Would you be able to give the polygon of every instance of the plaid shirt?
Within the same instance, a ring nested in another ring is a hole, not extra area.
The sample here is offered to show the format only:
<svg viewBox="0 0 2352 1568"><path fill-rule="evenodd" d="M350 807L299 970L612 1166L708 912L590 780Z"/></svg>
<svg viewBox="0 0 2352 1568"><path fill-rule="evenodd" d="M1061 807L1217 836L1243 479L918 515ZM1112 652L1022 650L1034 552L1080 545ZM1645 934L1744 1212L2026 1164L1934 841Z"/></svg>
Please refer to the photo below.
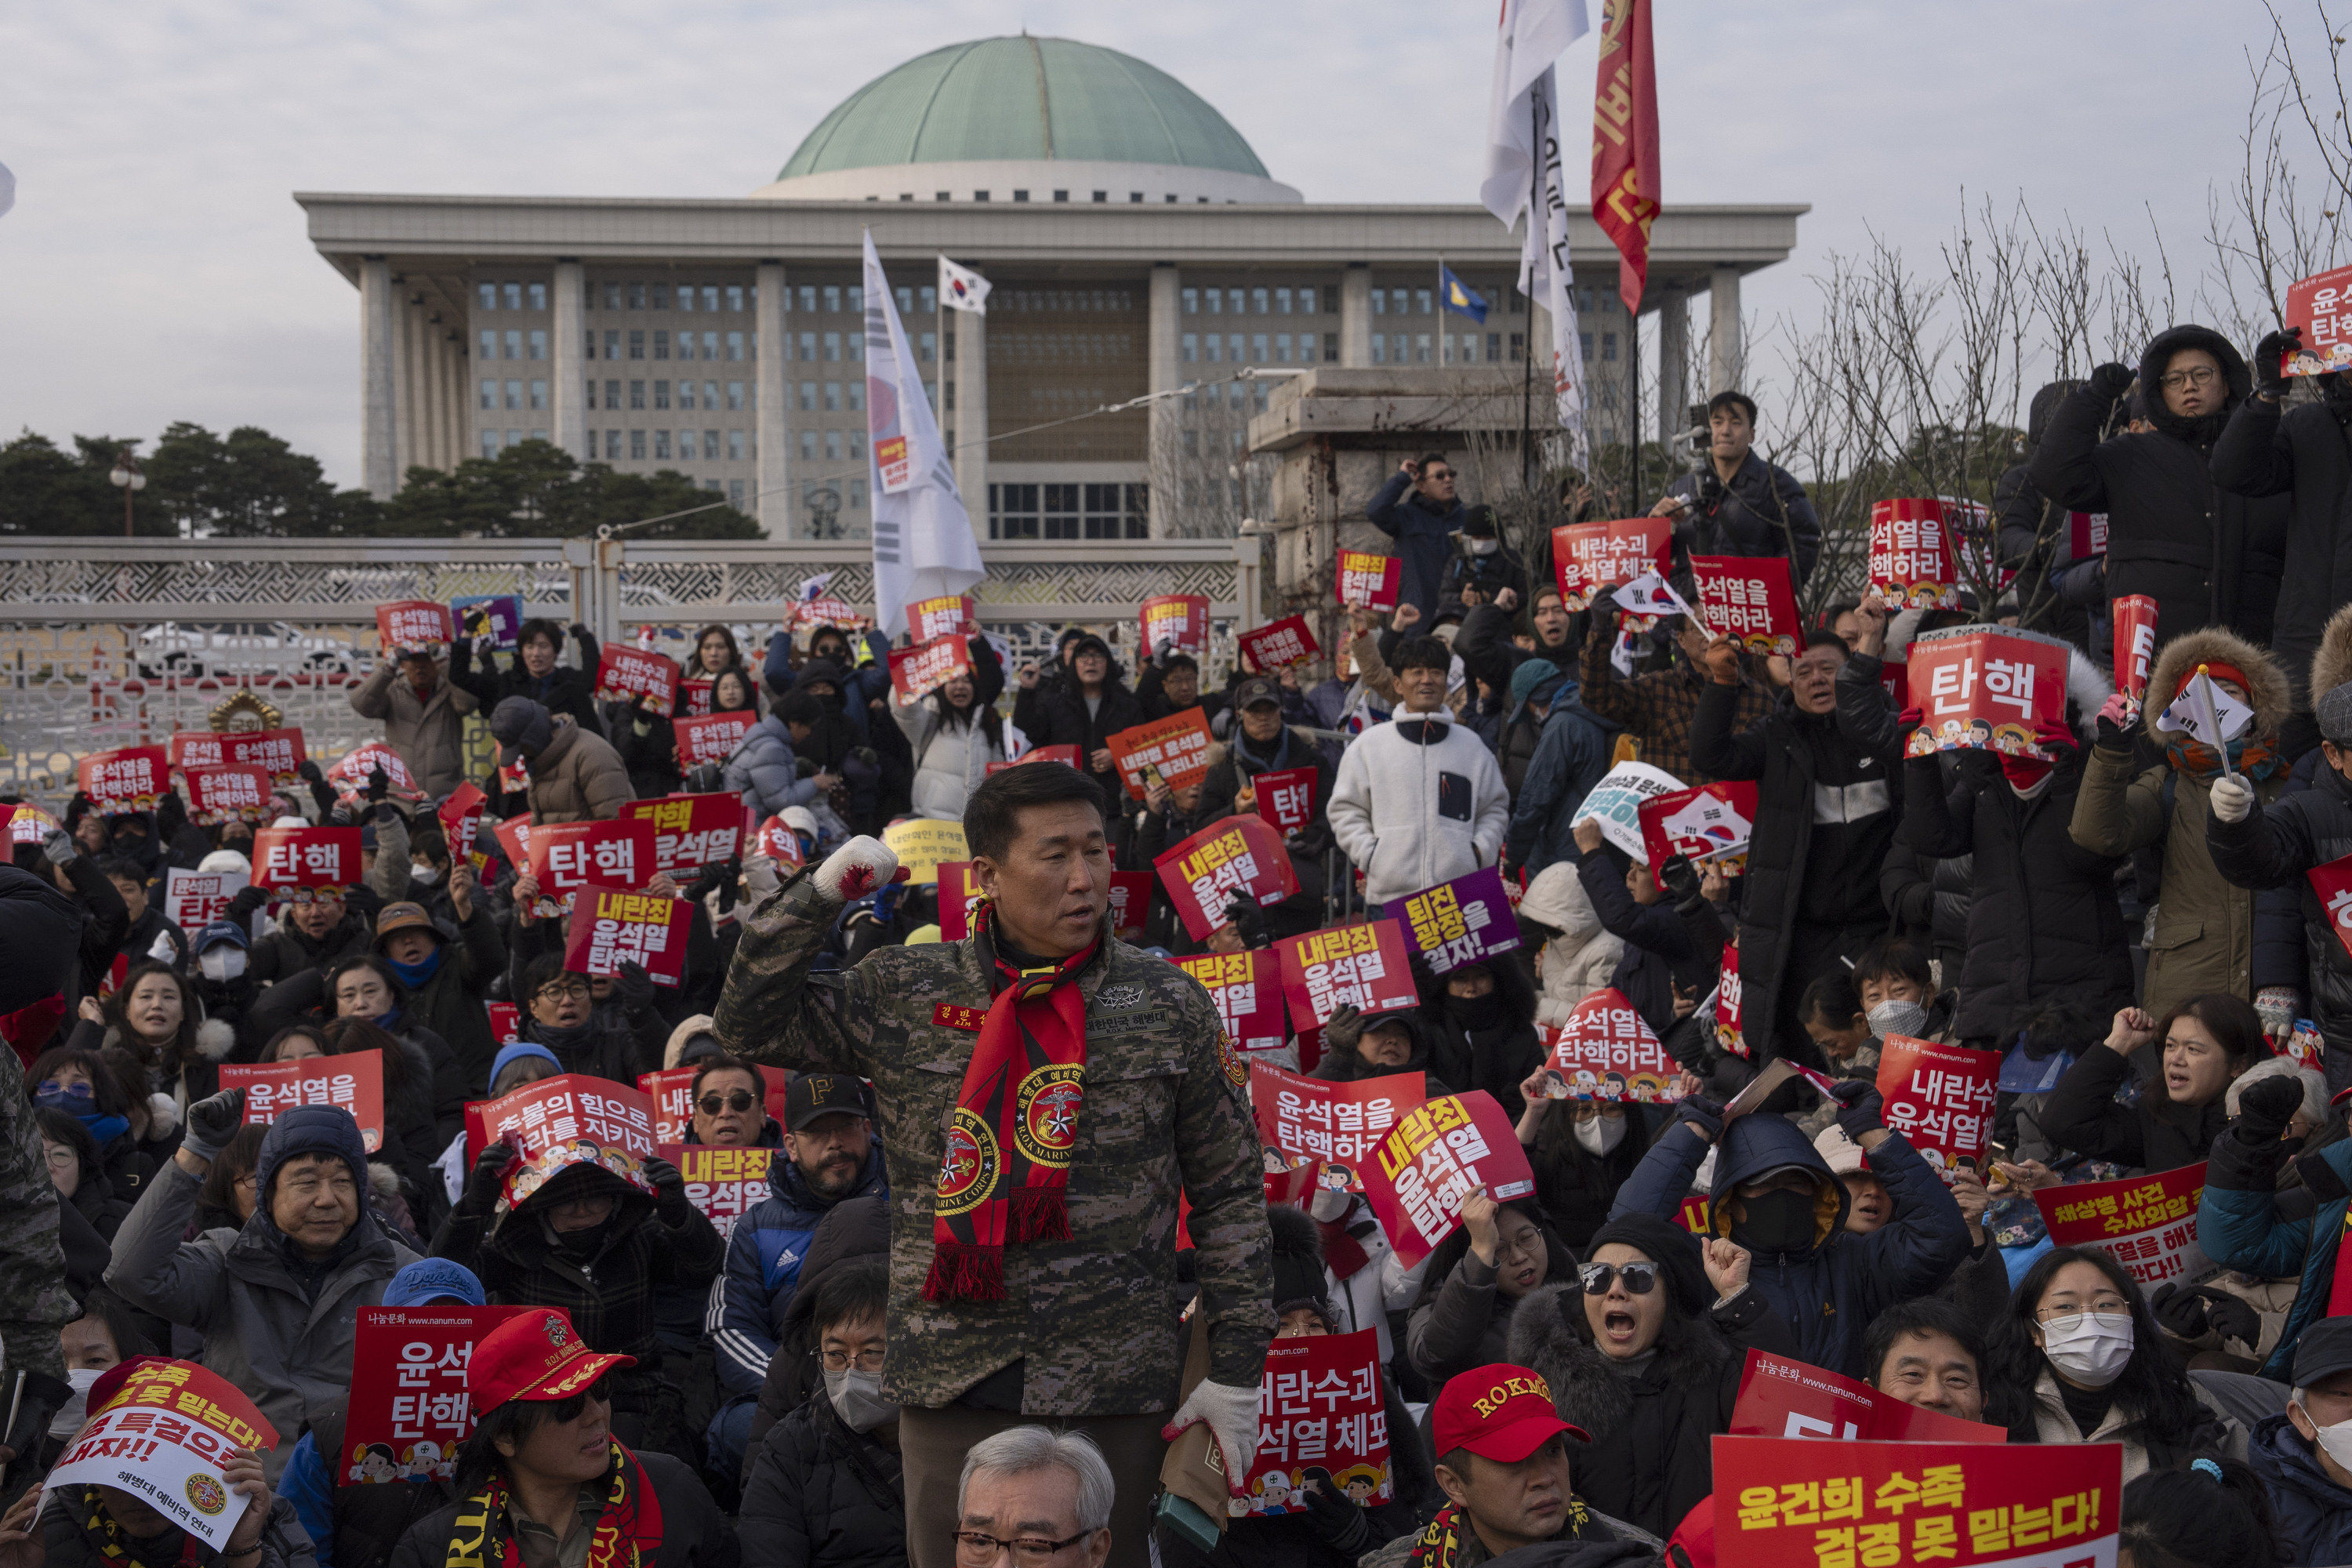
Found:
<svg viewBox="0 0 2352 1568"><path fill-rule="evenodd" d="M1714 776L1695 768L1690 757L1690 723L1707 677L1686 659L1668 668L1627 679L1620 678L1610 658L1615 634L1608 617L1596 616L1593 630L1580 655L1581 701L1591 711L1622 726L1639 744L1639 759L1664 770L1689 785L1716 782ZM1776 693L1743 672L1735 719L1736 731L1746 731L1772 710Z"/></svg>

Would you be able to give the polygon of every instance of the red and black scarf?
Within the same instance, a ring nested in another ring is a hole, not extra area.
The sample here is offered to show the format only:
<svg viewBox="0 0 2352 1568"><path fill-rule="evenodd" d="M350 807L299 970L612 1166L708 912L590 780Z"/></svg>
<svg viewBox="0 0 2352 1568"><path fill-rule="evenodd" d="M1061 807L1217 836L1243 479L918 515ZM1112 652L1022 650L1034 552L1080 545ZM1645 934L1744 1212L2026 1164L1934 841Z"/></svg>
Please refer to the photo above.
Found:
<svg viewBox="0 0 2352 1568"><path fill-rule="evenodd" d="M1022 970L996 957L992 906L975 911L975 952L990 969L993 998L959 1090L935 1196L934 1258L922 1293L929 1301L1003 1300L1003 1248L1008 1241L1067 1240L1072 1236L1064 1194L1084 1096L1086 1001L1075 981L1100 942L1051 966Z"/></svg>
<svg viewBox="0 0 2352 1568"><path fill-rule="evenodd" d="M591 1538L585 1568L650 1568L663 1539L663 1515L656 1490L636 1456L614 1439L606 1500ZM504 1478L494 1473L488 1485L459 1504L444 1568L521 1568L521 1558L508 1519L509 1493Z"/></svg>
<svg viewBox="0 0 2352 1568"><path fill-rule="evenodd" d="M1484 1563L1492 1555L1464 1517L1458 1505L1450 1504L1441 1509L1418 1536L1407 1561L1410 1568L1459 1568L1465 1563ZM1549 1540L1615 1539L1609 1531L1594 1530L1594 1515L1580 1497L1570 1496L1562 1529Z"/></svg>

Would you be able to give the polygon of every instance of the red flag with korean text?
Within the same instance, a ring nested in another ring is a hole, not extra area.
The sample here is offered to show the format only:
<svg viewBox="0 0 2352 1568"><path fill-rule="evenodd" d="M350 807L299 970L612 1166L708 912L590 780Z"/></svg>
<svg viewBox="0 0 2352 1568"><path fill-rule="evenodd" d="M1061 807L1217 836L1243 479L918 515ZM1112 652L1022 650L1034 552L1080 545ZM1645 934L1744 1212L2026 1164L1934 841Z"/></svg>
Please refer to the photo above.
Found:
<svg viewBox="0 0 2352 1568"><path fill-rule="evenodd" d="M1727 1052L1748 1060L1751 1054L1742 1034L1742 984L1739 969L1739 953L1736 940L1727 941L1721 956L1716 997L1715 1029L1717 1044Z"/></svg>
<svg viewBox="0 0 2352 1568"><path fill-rule="evenodd" d="M578 888L565 950L565 969L596 977L617 974L623 963L639 963L656 985L681 986L693 904L685 900L591 884Z"/></svg>
<svg viewBox="0 0 2352 1568"><path fill-rule="evenodd" d="M1619 293L1629 313L1639 314L1646 279L1651 228L1661 204L1660 154L1654 61L1648 0L1604 0L1594 101L1591 200L1593 218L1620 251Z"/></svg>
<svg viewBox="0 0 2352 1568"><path fill-rule="evenodd" d="M748 854L769 858L781 865L796 866L805 864L806 858L795 829L783 823L780 816L771 816L761 822L753 837Z"/></svg>
<svg viewBox="0 0 2352 1568"><path fill-rule="evenodd" d="M1528 1195L1534 1191L1531 1168L1508 1114L1490 1094L1476 1090L1429 1100L1403 1114L1359 1173L1367 1201L1391 1243L1400 1267L1410 1269L1461 1226L1461 1206L1469 1194L1483 1188L1498 1203Z"/></svg>
<svg viewBox="0 0 2352 1568"><path fill-rule="evenodd" d="M1690 564L1700 616L1716 637L1732 638L1751 653L1793 657L1801 650L1804 635L1790 573L1787 556L1691 556Z"/></svg>
<svg viewBox="0 0 2352 1568"><path fill-rule="evenodd" d="M1981 1173L1993 1118L1995 1089L2002 1058L2001 1053L1948 1046L1899 1035L1888 1035L1882 1043L1876 1085L1885 1105L1885 1125L1904 1136L1948 1185L1961 1163Z"/></svg>
<svg viewBox="0 0 2352 1568"><path fill-rule="evenodd" d="M470 781L461 782L437 808L436 814L453 860L465 859L478 876L488 864L488 849L476 847L487 799L485 793Z"/></svg>

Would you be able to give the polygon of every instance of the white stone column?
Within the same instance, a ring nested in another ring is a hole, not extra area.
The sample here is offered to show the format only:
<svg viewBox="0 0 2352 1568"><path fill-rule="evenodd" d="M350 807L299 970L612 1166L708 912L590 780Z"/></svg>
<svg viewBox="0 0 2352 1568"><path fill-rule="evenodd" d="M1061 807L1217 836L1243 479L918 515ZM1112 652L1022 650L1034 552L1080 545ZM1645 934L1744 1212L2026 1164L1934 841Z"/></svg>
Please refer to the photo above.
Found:
<svg viewBox="0 0 2352 1568"><path fill-rule="evenodd" d="M382 256L362 257L360 271L362 317L362 478L366 488L376 500L388 501L395 492L398 476L395 434L395 374L394 300L388 260Z"/></svg>
<svg viewBox="0 0 2352 1568"><path fill-rule="evenodd" d="M753 382L756 406L754 423L758 501L752 509L768 538L781 540L791 537L794 498L788 493L790 475L788 446L785 273L781 261L762 260L755 269L757 365Z"/></svg>
<svg viewBox="0 0 2352 1568"><path fill-rule="evenodd" d="M436 469L447 467L440 445L441 408L446 389L442 366L442 341L435 312L421 302L411 307L413 401L415 411L411 445L413 464Z"/></svg>
<svg viewBox="0 0 2352 1568"><path fill-rule="evenodd" d="M451 470L467 455L465 445L467 431L467 403L468 357L464 331L446 319L436 327L439 342L439 366L442 392L438 434L442 452L441 466Z"/></svg>
<svg viewBox="0 0 2352 1568"><path fill-rule="evenodd" d="M1688 295L1682 287L1664 289L1658 316L1658 335L1660 367L1657 393L1658 426L1662 439L1670 442L1688 426Z"/></svg>
<svg viewBox="0 0 2352 1568"><path fill-rule="evenodd" d="M395 280L394 310L395 412L394 422L395 488L404 483L409 468L422 462L424 383L421 335L422 317L416 294L402 280Z"/></svg>
<svg viewBox="0 0 2352 1568"><path fill-rule="evenodd" d="M1350 264L1343 272L1340 298L1340 364L1342 368L1364 367L1370 363L1370 271L1367 264Z"/></svg>
<svg viewBox="0 0 2352 1568"><path fill-rule="evenodd" d="M1149 283L1148 368L1150 391L1160 392L1182 385L1186 378L1181 350L1181 269L1172 263L1158 263L1152 268ZM1171 459L1178 449L1182 412L1179 398L1163 397L1150 404L1148 412L1147 458L1151 475L1147 523L1152 538L1169 536L1177 500L1168 492L1176 480Z"/></svg>
<svg viewBox="0 0 2352 1568"><path fill-rule="evenodd" d="M551 440L576 459L585 458L584 360L585 269L577 259L559 259L554 266L551 320Z"/></svg>
<svg viewBox="0 0 2352 1568"><path fill-rule="evenodd" d="M1739 274L1736 267L1719 266L1713 269L1710 289L1711 314L1708 361L1708 395L1725 391L1739 389L1744 368Z"/></svg>
<svg viewBox="0 0 2352 1568"><path fill-rule="evenodd" d="M989 474L990 450L987 438L990 433L986 316L961 310L947 312L955 334L956 428L958 447L952 457L957 487L979 540L990 538Z"/></svg>

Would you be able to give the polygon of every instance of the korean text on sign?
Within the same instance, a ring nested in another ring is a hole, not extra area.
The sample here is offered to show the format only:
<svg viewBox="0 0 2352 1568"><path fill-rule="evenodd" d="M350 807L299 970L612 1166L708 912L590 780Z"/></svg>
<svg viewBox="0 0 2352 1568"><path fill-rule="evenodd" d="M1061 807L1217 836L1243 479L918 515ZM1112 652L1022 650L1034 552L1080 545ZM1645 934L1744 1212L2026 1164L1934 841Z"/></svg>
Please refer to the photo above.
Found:
<svg viewBox="0 0 2352 1568"><path fill-rule="evenodd" d="M908 636L911 644L921 645L949 635L971 635L978 630L975 602L971 595L948 595L923 599L907 606Z"/></svg>
<svg viewBox="0 0 2352 1568"><path fill-rule="evenodd" d="M1717 637L1734 638L1751 652L1792 656L1798 652L1801 633L1787 557L1709 557L1691 556L1691 568L1701 615Z"/></svg>
<svg viewBox="0 0 2352 1568"><path fill-rule="evenodd" d="M635 801L622 807L624 818L648 820L654 826L654 867L658 871L674 872L722 864L738 855L745 815L740 796L730 794L677 795Z"/></svg>
<svg viewBox="0 0 2352 1568"><path fill-rule="evenodd" d="M1895 608L1958 605L1958 590L1945 528L1943 503L1933 498L1908 498L1877 501L1873 508L1869 533L1868 582Z"/></svg>
<svg viewBox="0 0 2352 1568"><path fill-rule="evenodd" d="M731 757L760 718L754 711L734 710L696 717L677 718L672 723L680 766L690 767L711 763L723 763Z"/></svg>
<svg viewBox="0 0 2352 1568"><path fill-rule="evenodd" d="M1552 531L1556 582L1566 607L1572 611L1587 608L1597 590L1605 584L1628 583L1660 568L1667 549L1667 524L1660 518L1599 521L1558 526Z"/></svg>
<svg viewBox="0 0 2352 1568"><path fill-rule="evenodd" d="M1400 559L1361 552L1342 550L1337 555L1337 593L1344 607L1392 610L1397 607L1402 564Z"/></svg>
<svg viewBox="0 0 2352 1568"><path fill-rule="evenodd" d="M1304 617L1294 614L1259 628L1237 634L1237 645L1251 669L1263 673L1304 661L1320 650Z"/></svg>
<svg viewBox="0 0 2352 1568"><path fill-rule="evenodd" d="M1949 633L1927 633L1912 642L1906 662L1911 700L1922 711L1923 724L1906 743L1906 754L1919 757L1941 749L1985 749L2011 754L2042 755L2034 736L2041 725L2062 718L2066 700L2067 646L2032 633L1956 628Z"/></svg>
<svg viewBox="0 0 2352 1568"><path fill-rule="evenodd" d="M1347 1334L1276 1340L1269 1346L1262 1376L1257 1455L1240 1489L1250 1515L1267 1517L1306 1512L1309 1468L1323 1470L1334 1489L1360 1507L1375 1507L1394 1496L1376 1330L1365 1329Z"/></svg>
<svg viewBox="0 0 2352 1568"><path fill-rule="evenodd" d="M971 676L971 665L968 641L962 635L946 635L909 648L891 650L887 655L888 673L897 697L902 704L909 704L959 676Z"/></svg>
<svg viewBox="0 0 2352 1568"><path fill-rule="evenodd" d="M1425 1100L1423 1076L1418 1073L1404 1073L1339 1083L1312 1079L1260 1062L1251 1066L1250 1094L1263 1143L1290 1157L1292 1164L1312 1162L1346 1166L1351 1173L1362 1165L1402 1114Z"/></svg>
<svg viewBox="0 0 2352 1568"><path fill-rule="evenodd" d="M1250 949L1235 953L1210 953L1177 958L1173 962L1202 984L1216 1005L1226 1034L1237 1049L1249 1052L1279 1048L1286 1036L1277 959L1265 949Z"/></svg>
<svg viewBox="0 0 2352 1568"><path fill-rule="evenodd" d="M1299 831L1311 822L1317 804L1318 769L1312 766L1260 772L1250 780L1255 812L1286 834Z"/></svg>
<svg viewBox="0 0 2352 1568"><path fill-rule="evenodd" d="M2167 1282L2193 1284L2217 1270L2198 1242L2196 1224L2207 1165L2201 1163L2141 1177L2043 1188L2033 1194L2053 1241L2059 1246L2095 1246L2105 1247L2148 1290Z"/></svg>
<svg viewBox="0 0 2352 1568"><path fill-rule="evenodd" d="M360 880L361 830L356 827L289 828L268 827L255 831L252 861L254 867L253 886L274 891L297 901L311 898L331 898Z"/></svg>
<svg viewBox="0 0 2352 1568"><path fill-rule="evenodd" d="M648 1097L653 1108L656 1143L679 1145L688 1142L696 1108L691 1100L696 1067L689 1065L639 1074L635 1086ZM763 1064L756 1068L762 1089L764 1111L782 1126L785 1117L785 1100L791 1079L786 1069Z"/></svg>
<svg viewBox="0 0 2352 1568"><path fill-rule="evenodd" d="M92 752L80 759L76 769L78 787L105 814L153 809L166 786L167 759L163 746L141 746Z"/></svg>
<svg viewBox="0 0 2352 1568"><path fill-rule="evenodd" d="M338 1485L365 1485L453 1478L457 1450L473 1431L478 1414L471 1405L467 1377L472 1347L478 1338L509 1318L536 1309L520 1306L408 1308L360 1307L357 1312L350 1395L342 1452L331 1459Z"/></svg>
<svg viewBox="0 0 2352 1568"><path fill-rule="evenodd" d="M682 984L686 943L692 906L687 901L653 893L592 886L581 888L566 946L566 967L593 976L616 974L624 963L640 965L655 984L675 987Z"/></svg>
<svg viewBox="0 0 2352 1568"><path fill-rule="evenodd" d="M1486 868L1410 896L1404 902L1404 919L1414 943L1433 971L1441 973L1519 947L1522 940L1498 868Z"/></svg>
<svg viewBox="0 0 2352 1568"><path fill-rule="evenodd" d="M1546 1045L1545 1097L1649 1102L1678 1099L1673 1089L1679 1068L1638 1012L1620 991L1606 987L1580 1000L1559 1026L1538 1026L1538 1036Z"/></svg>
<svg viewBox="0 0 2352 1568"><path fill-rule="evenodd" d="M1416 997L1402 932L1396 920L1384 919L1365 924L1324 929L1287 940L1280 945L1285 987L1296 1024L1301 1031L1325 1024L1339 1005L1351 1005L1368 1014L1415 1006Z"/></svg>
<svg viewBox="0 0 2352 1568"><path fill-rule="evenodd" d="M599 700L626 701L639 698L646 711L667 718L673 713L677 688L681 673L679 665L667 656L609 643L603 647L595 675L594 697Z"/></svg>
<svg viewBox="0 0 2352 1568"><path fill-rule="evenodd" d="M1209 599L1201 595L1160 595L1143 601L1139 614L1143 650L1156 658L1164 644L1196 655L1205 650L1209 626Z"/></svg>
<svg viewBox="0 0 2352 1568"><path fill-rule="evenodd" d="M1244 816L1225 818L1186 837L1155 858L1154 867L1192 939L1199 942L1227 922L1226 902L1236 894L1258 905L1276 903L1298 891L1295 870L1276 831L1260 816Z"/></svg>
<svg viewBox="0 0 2352 1568"><path fill-rule="evenodd" d="M82 1486L109 1486L130 1492L204 1544L219 1550L249 1505L246 1496L227 1489L222 1473L233 1448L273 1448L279 1436L245 1393L216 1373L185 1361L155 1361L131 1370L121 1385L70 1442L47 1478L47 1485L77 1498Z"/></svg>
<svg viewBox="0 0 2352 1568"><path fill-rule="evenodd" d="M731 1236L732 1226L752 1206L770 1194L769 1169L774 1151L769 1148L693 1144L660 1146L658 1152L679 1171L688 1202L709 1220L723 1238Z"/></svg>
<svg viewBox="0 0 2352 1568"><path fill-rule="evenodd" d="M1507 1113L1489 1094L1476 1090L1428 1101L1404 1114L1374 1152L1374 1159L1360 1173L1367 1196L1403 1268L1420 1261L1459 1226L1462 1204L1471 1193L1485 1188L1497 1203L1526 1195L1535 1190L1530 1167Z"/></svg>
<svg viewBox="0 0 2352 1568"><path fill-rule="evenodd" d="M655 872L654 825L638 818L610 821L534 825L528 842L530 873L540 885L541 913L568 911L578 890L592 882L613 888L637 889L649 880Z"/></svg>
<svg viewBox="0 0 2352 1568"><path fill-rule="evenodd" d="M333 1056L258 1064L223 1063L217 1071L222 1089L243 1088L246 1091L243 1121L248 1124L268 1124L300 1106L332 1105L348 1112L357 1123L364 1148L372 1154L383 1145L382 1051L371 1049Z"/></svg>
<svg viewBox="0 0 2352 1568"><path fill-rule="evenodd" d="M1212 740L1201 710L1194 706L1163 719L1119 731L1107 737L1105 743L1132 797L1139 802L1148 796L1145 769L1152 767L1171 788L1181 787L1205 777Z"/></svg>
<svg viewBox="0 0 2352 1568"><path fill-rule="evenodd" d="M1960 1163L1981 1170L1992 1122L2000 1053L1939 1045L1899 1035L1888 1035L1883 1044L1876 1083L1885 1102L1885 1125L1906 1137L1948 1184Z"/></svg>
<svg viewBox="0 0 2352 1568"><path fill-rule="evenodd" d="M563 1075L529 1084L482 1108L485 1138L512 1143L524 1157L504 1177L502 1201L509 1208L527 1198L548 1180L572 1164L595 1164L646 1193L654 1189L645 1163L655 1152L653 1105L644 1092L591 1076Z"/></svg>
<svg viewBox="0 0 2352 1568"><path fill-rule="evenodd" d="M401 601L378 605L376 616L381 647L388 655L396 650L441 650L446 647L452 637L451 617L448 609L436 601Z"/></svg>
<svg viewBox="0 0 2352 1568"><path fill-rule="evenodd" d="M2343 267L2297 280L2289 287L2284 313L2285 325L2301 328L2301 350L2283 353L2280 368L2284 374L2301 376L2333 373L2352 365L2352 267Z"/></svg>

